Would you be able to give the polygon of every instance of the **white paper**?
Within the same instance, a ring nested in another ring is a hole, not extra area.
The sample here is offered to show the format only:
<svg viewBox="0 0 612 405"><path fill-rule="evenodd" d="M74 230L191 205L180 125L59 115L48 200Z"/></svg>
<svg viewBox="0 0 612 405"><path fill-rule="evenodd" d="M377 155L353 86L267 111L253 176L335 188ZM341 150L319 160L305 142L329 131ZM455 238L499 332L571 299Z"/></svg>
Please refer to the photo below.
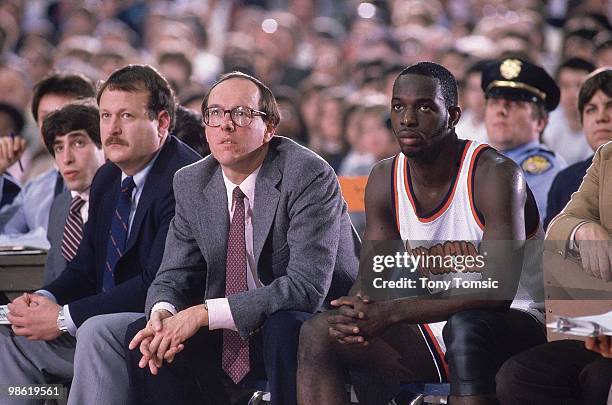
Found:
<svg viewBox="0 0 612 405"><path fill-rule="evenodd" d="M7 305L1 305L0 308L0 324L10 324L10 323L7 318L8 310Z"/></svg>
<svg viewBox="0 0 612 405"><path fill-rule="evenodd" d="M566 317L560 316L556 322L552 322L547 325L547 327L553 329L557 332L580 336L592 336L607 335L612 336L612 311L603 314L575 317Z"/></svg>

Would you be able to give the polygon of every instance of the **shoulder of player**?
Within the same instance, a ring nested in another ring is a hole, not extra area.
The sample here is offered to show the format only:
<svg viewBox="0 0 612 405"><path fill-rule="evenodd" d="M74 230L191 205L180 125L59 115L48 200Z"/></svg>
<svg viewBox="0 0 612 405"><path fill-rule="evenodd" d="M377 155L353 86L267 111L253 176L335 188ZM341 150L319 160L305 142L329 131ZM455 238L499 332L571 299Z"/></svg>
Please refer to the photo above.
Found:
<svg viewBox="0 0 612 405"><path fill-rule="evenodd" d="M524 182L522 171L513 160L501 154L492 148L489 148L482 151L478 159L475 170L475 192L477 192L482 188L486 192L493 190L498 190L505 185L512 185L517 183L517 181Z"/></svg>
<svg viewBox="0 0 612 405"><path fill-rule="evenodd" d="M391 157L382 160L376 163L372 169L368 178L368 184L379 185L386 185L390 184L390 179L393 175L395 157Z"/></svg>

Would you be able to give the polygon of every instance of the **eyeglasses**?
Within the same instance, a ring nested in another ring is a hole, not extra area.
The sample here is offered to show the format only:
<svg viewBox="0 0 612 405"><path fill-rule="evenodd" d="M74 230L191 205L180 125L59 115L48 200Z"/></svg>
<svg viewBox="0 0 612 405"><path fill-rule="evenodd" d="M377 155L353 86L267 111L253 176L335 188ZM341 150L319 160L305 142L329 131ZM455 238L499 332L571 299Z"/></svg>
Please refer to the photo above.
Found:
<svg viewBox="0 0 612 405"><path fill-rule="evenodd" d="M230 117L233 123L238 126L243 127L250 125L254 116L266 116L266 113L244 106L238 106L226 111L220 107L209 107L204 110L203 120L206 125L212 127L218 127L222 125L224 118L227 113L230 113Z"/></svg>

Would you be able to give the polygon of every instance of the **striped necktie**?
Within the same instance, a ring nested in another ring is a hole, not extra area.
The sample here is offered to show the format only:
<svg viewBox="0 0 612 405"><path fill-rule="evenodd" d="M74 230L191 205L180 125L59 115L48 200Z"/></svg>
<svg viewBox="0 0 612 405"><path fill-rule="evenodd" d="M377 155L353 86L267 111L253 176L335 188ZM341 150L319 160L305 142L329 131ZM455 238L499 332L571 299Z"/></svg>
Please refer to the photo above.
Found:
<svg viewBox="0 0 612 405"><path fill-rule="evenodd" d="M72 199L69 209L69 212L65 223L61 247L61 253L68 263L73 260L83 236L83 222L81 214L81 207L87 202L77 195Z"/></svg>
<svg viewBox="0 0 612 405"><path fill-rule="evenodd" d="M131 197L135 184L131 176L124 179L121 185L121 190L117 202L116 208L113 214L109 236L105 267L103 275L103 292L111 290L115 285L114 274L116 264L123 255L125 250L129 225L129 218L131 207Z"/></svg>
<svg viewBox="0 0 612 405"><path fill-rule="evenodd" d="M225 293L226 297L247 290L247 267L245 233L245 207L244 202L245 194L237 187L233 190L234 212L230 226L227 244L226 269L226 286ZM222 368L235 384L240 382L250 370L249 349L249 342L242 339L236 330L223 329Z"/></svg>

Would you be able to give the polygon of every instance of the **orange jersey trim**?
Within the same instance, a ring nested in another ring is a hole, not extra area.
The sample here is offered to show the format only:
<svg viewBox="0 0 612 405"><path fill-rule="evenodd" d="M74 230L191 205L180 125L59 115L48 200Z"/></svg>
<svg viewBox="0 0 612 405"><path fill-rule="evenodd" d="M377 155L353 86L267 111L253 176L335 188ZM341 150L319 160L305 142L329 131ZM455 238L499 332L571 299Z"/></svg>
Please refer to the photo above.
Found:
<svg viewBox="0 0 612 405"><path fill-rule="evenodd" d="M489 147L488 145L484 144L477 147L472 156L472 157L468 174L468 193L471 210L473 217L480 228L484 231L485 228L484 225L477 214L475 207L473 195L473 187L472 187L475 165L478 156L482 151L484 149Z"/></svg>
<svg viewBox="0 0 612 405"><path fill-rule="evenodd" d="M421 324L430 338L433 343L435 349L441 361L445 374L444 378L448 379L449 373L448 365L445 358L445 354L440 346L438 341L432 330L430 328L428 324Z"/></svg>
<svg viewBox="0 0 612 405"><path fill-rule="evenodd" d="M400 234L400 228L399 205L399 191L397 185L397 173L399 162L398 156L396 156L394 160L393 171L393 190L395 202L395 209L396 225L397 229Z"/></svg>
<svg viewBox="0 0 612 405"><path fill-rule="evenodd" d="M404 184L408 197L418 221L422 223L428 223L434 221L446 212L454 198L454 195L456 191L458 182L467 152L473 141L468 141L465 145L462 154L458 171L452 189L452 191L441 208L428 217L421 217L417 214L417 210L413 195L412 194L410 186L410 179L407 160L405 158L404 167Z"/></svg>

